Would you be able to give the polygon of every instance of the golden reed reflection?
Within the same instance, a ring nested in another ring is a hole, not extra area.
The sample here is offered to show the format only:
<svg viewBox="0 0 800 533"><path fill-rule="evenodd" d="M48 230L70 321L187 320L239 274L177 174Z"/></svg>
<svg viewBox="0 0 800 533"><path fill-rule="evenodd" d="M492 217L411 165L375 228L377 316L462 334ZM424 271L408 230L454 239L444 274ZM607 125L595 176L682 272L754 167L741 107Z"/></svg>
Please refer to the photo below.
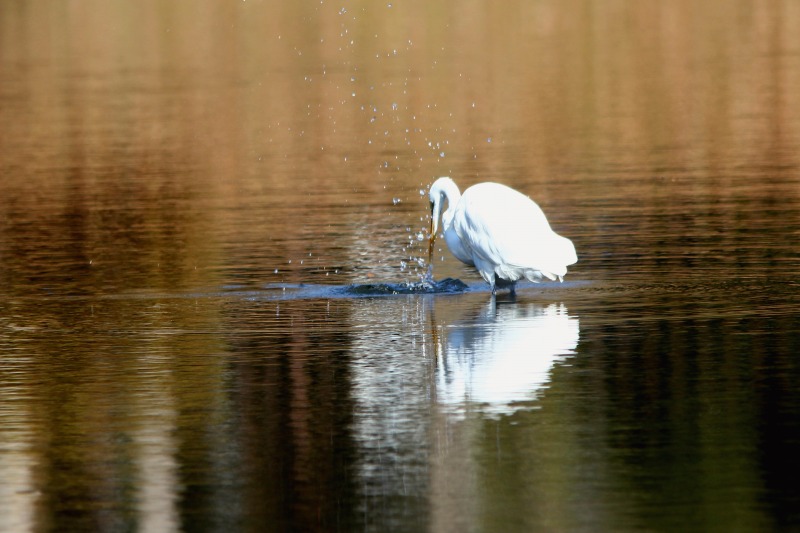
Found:
<svg viewBox="0 0 800 533"><path fill-rule="evenodd" d="M732 157L743 161L764 160L763 153L798 139L798 112L790 103L798 72L792 52L797 46L798 7L793 3L710 2L658 4L611 1L600 8L584 2L521 2L470 9L453 2L432 7L420 1L380 4L362 1L344 7L325 2L313 5L276 2L199 3L188 17L182 6L145 1L133 7L109 6L97 1L73 4L60 16L38 1L26 12L4 9L4 36L22 45L3 47L14 60L25 63L36 49L48 60L12 83L13 91L29 95L19 109L3 111L29 120L3 121L17 147L33 137L49 141L32 162L30 149L9 154L35 164L70 149L89 164L109 148L95 132L100 126L130 137L128 147L150 147L141 153L171 152L173 156L207 170L203 185L234 195L244 187L290 187L301 174L310 186L335 181L378 191L375 174L408 182L397 173L417 172L412 181L448 170L468 178L529 179L542 184L564 170L614 172L640 166L696 162L703 170ZM704 137L726 136L725 153L702 153L694 149ZM796 153L777 150L782 162L797 164ZM520 160L513 169L504 162L511 155ZM29 18L41 21L41 25L18 24ZM664 149L652 155L648 148L654 145Z"/></svg>
<svg viewBox="0 0 800 533"><path fill-rule="evenodd" d="M785 182L800 163L800 110L791 105L800 74L794 51L800 47L800 18L796 2L607 3L601 8L581 1L489 4L469 7L452 1L432 7L424 2L287 4L280 2L200 3L189 8L148 0L129 7L82 1L53 11L45 2L29 2L25 10L2 6L3 62L13 66L3 77L2 109L4 183L0 211L21 270L30 262L30 244L67 239L74 243L64 261L92 280L86 287L125 285L113 275L123 262L135 262L153 278L155 259L163 255L173 263L163 285L213 283L228 251L220 249L230 229L247 241L270 243L269 270L295 271L286 262L315 252L319 269L351 264L359 255L339 249L332 241L362 225L365 201L370 217L384 217L394 197L406 202L392 213L394 227L421 228L418 191L438 175L456 175L465 186L492 178L532 194L553 216L552 225L581 240L605 232L602 220L575 215L576 206L633 197L656 210L666 202L711 195L733 202L743 194L777 199L799 194ZM265 216L240 222L236 207L256 202ZM312 215L299 225L293 210L308 206ZM762 174L768 160L770 181L744 179L749 174ZM313 210L332 203L345 209L326 215ZM725 209L721 225L736 226L735 214ZM44 223L56 237L37 230Z"/></svg>

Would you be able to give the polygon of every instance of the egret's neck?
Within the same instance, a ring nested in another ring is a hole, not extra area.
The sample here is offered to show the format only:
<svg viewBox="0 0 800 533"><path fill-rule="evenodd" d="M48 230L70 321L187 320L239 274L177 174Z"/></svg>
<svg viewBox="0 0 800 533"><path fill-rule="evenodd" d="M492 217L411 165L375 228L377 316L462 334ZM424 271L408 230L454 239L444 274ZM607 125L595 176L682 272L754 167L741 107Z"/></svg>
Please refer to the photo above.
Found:
<svg viewBox="0 0 800 533"><path fill-rule="evenodd" d="M442 231L445 232L450 228L455 214L455 210L461 198L461 194L457 186L453 182L449 182L442 190L442 198L446 200L448 205L446 210L442 214Z"/></svg>

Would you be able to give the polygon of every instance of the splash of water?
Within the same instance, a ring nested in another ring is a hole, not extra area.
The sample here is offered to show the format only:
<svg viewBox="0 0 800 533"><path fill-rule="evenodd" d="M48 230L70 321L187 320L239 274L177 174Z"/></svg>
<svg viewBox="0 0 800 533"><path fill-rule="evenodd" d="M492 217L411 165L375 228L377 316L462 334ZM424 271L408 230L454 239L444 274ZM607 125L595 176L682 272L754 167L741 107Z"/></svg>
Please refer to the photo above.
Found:
<svg viewBox="0 0 800 533"><path fill-rule="evenodd" d="M428 265L428 266L425 273L421 278L421 283L435 284L435 281L432 274L433 269L433 265L432 263Z"/></svg>

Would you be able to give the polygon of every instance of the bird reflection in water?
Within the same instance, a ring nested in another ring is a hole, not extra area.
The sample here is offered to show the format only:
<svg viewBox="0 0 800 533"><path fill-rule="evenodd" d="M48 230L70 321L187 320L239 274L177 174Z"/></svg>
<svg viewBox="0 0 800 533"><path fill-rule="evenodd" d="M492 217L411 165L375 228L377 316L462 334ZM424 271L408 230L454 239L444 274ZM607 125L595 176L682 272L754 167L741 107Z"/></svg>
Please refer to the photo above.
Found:
<svg viewBox="0 0 800 533"><path fill-rule="evenodd" d="M480 309L476 316L453 323L440 330L433 324L433 332L445 333L443 339L436 333L434 340L437 357L435 378L437 402L453 413L462 413L469 409L479 408L483 413L495 415L509 414L520 407L520 403L533 401L548 384L553 367L575 353L579 338L579 319L569 315L564 305L555 303L544 306L535 303L499 302L492 299Z"/></svg>

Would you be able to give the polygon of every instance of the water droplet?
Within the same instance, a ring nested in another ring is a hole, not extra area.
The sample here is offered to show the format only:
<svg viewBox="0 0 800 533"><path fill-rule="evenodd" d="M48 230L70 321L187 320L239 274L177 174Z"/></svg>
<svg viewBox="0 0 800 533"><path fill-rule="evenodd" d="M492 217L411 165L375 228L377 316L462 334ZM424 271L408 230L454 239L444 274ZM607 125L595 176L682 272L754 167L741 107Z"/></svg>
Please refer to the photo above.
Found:
<svg viewBox="0 0 800 533"><path fill-rule="evenodd" d="M392 199L393 205L397 205L401 203L402 200L399 198L394 198Z"/></svg>
<svg viewBox="0 0 800 533"><path fill-rule="evenodd" d="M445 152L443 151L439 153L439 157L442 158L446 157L445 156Z"/></svg>
<svg viewBox="0 0 800 533"><path fill-rule="evenodd" d="M423 233L418 233L416 236L416 237L418 241L422 241L424 238L424 237Z"/></svg>
<svg viewBox="0 0 800 533"><path fill-rule="evenodd" d="M488 137L487 139L487 143L491 143L492 141L492 137Z"/></svg>

